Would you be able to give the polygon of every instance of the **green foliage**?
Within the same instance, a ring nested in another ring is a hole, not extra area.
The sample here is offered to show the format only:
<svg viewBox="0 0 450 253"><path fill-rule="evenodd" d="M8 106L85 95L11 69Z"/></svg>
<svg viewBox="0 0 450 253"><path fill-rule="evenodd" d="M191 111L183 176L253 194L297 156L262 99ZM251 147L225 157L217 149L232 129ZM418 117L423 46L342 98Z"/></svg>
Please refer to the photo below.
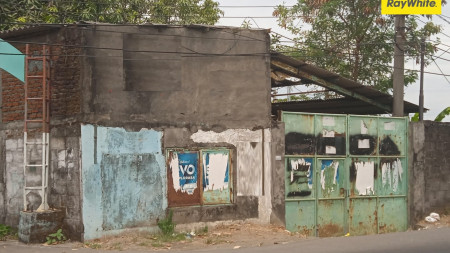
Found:
<svg viewBox="0 0 450 253"><path fill-rule="evenodd" d="M441 113L438 114L438 115L435 119L436 122L441 122L446 116L450 115L450 107L445 108Z"/></svg>
<svg viewBox="0 0 450 253"><path fill-rule="evenodd" d="M0 224L0 241L3 241L7 239L7 236L11 235L12 231L11 227L7 226L3 224Z"/></svg>
<svg viewBox="0 0 450 253"><path fill-rule="evenodd" d="M84 245L89 248L94 249L99 249L103 246L101 244L92 242L86 242Z"/></svg>
<svg viewBox="0 0 450 253"><path fill-rule="evenodd" d="M62 229L58 229L56 233L50 234L45 238L47 239L46 244L52 245L50 244L56 244L64 242L66 240L67 240L66 236L62 233Z"/></svg>
<svg viewBox="0 0 450 253"><path fill-rule="evenodd" d="M446 107L442 112L441 111L435 119L434 121L439 122L441 122L446 116L450 115L450 107ZM418 122L419 120L419 113L415 113L413 117L411 118L411 122Z"/></svg>
<svg viewBox="0 0 450 253"><path fill-rule="evenodd" d="M171 209L169 212L169 215L165 218L159 221L158 222L158 226L161 230L164 235L172 235L174 231L176 225L172 220L173 216L173 212Z"/></svg>
<svg viewBox="0 0 450 253"><path fill-rule="evenodd" d="M128 23L133 24L151 23L166 24L205 24L212 25L216 23L223 14L223 11L219 9L219 3L212 0L85 0L81 1L35 0L18 0L14 1L4 0L0 0L0 30L9 29L17 26L15 22L24 23L72 23L80 21L89 21L118 24L124 24Z"/></svg>
<svg viewBox="0 0 450 253"><path fill-rule="evenodd" d="M276 8L273 15L278 17L278 22L281 27L296 35L294 47L283 46L279 44L274 46L277 50L285 51L292 56L303 59L318 66L337 73L364 84L372 86L383 92L392 91L392 63L394 52L393 40L395 32L393 15L380 15L381 1L353 0L329 0L321 1L299 0L292 8L281 5ZM409 15L406 21L406 35L407 45L405 49L406 60L416 60L419 54L421 37L437 34L441 28L431 22L419 28L415 15ZM419 77L416 72L406 71L405 76L405 86L413 82ZM426 55L431 55L436 51L435 44L428 42L426 46ZM302 21L305 26L298 26Z"/></svg>
<svg viewBox="0 0 450 253"><path fill-rule="evenodd" d="M413 117L412 117L410 121L413 122L418 122L419 120L419 113L415 113Z"/></svg>

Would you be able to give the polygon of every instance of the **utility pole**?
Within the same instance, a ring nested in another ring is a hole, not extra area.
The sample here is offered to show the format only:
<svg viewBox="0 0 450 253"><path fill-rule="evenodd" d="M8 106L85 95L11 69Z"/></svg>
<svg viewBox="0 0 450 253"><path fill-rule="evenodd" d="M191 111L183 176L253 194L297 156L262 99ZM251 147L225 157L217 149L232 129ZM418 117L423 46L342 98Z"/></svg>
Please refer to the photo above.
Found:
<svg viewBox="0 0 450 253"><path fill-rule="evenodd" d="M424 60L425 42L425 36L423 36L421 42L421 61L420 80L420 85L419 104L419 121L423 121L424 100L423 88L424 76Z"/></svg>
<svg viewBox="0 0 450 253"><path fill-rule="evenodd" d="M405 15L395 15L395 30L394 53L394 59L393 82L393 109L392 116L403 117L404 115L404 60L405 31Z"/></svg>

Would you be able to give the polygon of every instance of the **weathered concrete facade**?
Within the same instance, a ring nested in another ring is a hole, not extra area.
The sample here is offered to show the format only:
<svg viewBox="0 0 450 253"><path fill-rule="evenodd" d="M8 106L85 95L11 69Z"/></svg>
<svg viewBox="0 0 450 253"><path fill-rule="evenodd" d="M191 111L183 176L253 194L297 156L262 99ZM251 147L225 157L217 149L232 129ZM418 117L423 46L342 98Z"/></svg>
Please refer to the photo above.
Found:
<svg viewBox="0 0 450 253"><path fill-rule="evenodd" d="M170 149L180 149L198 152L220 149L230 153L229 174L226 178L231 196L229 204L184 206L172 207L175 223L184 224L232 220L254 219L268 224L272 215L272 169L274 162L273 154L282 149L274 149L270 113L270 82L269 37L267 31L197 26L188 27L88 25L84 27L71 27L52 30L38 36L27 35L25 31L19 35L12 35L15 41L21 40L55 44L59 43L71 46L51 48L55 54L52 82L56 87L52 94L52 124L50 147L49 206L65 211L64 228L72 239L91 239L133 228L153 226L168 213L167 189L169 182L166 152ZM5 159L0 162L0 222L7 221L8 225L18 226L19 212L23 207L23 132L20 117L23 112L23 103L19 84L5 72L3 78L2 105L11 104L4 107L0 136L0 153ZM31 206L38 200L29 200Z"/></svg>
<svg viewBox="0 0 450 253"><path fill-rule="evenodd" d="M411 122L409 129L410 131L409 140L410 145L409 149L410 187L410 201L409 205L410 213L410 224L413 225L426 216L431 212L439 212L450 208L450 124L442 122L424 121L422 122Z"/></svg>

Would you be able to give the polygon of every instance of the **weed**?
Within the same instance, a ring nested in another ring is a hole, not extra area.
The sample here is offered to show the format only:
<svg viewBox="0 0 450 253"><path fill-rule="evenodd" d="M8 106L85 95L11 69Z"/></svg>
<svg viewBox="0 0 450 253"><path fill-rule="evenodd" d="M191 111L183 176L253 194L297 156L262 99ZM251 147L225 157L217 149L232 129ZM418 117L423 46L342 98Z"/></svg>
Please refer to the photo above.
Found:
<svg viewBox="0 0 450 253"><path fill-rule="evenodd" d="M115 250L117 250L122 251L122 249L123 251L122 246L120 242L117 242L113 244L112 248Z"/></svg>
<svg viewBox="0 0 450 253"><path fill-rule="evenodd" d="M103 246L101 244L95 243L86 242L85 245L87 247L93 249L99 249Z"/></svg>
<svg viewBox="0 0 450 253"><path fill-rule="evenodd" d="M12 234L12 232L11 227L1 224L0 225L0 241L2 241L6 240L8 236Z"/></svg>
<svg viewBox="0 0 450 253"><path fill-rule="evenodd" d="M137 245L141 246L145 247L148 246L148 242L142 242Z"/></svg>
<svg viewBox="0 0 450 253"><path fill-rule="evenodd" d="M52 244L56 244L64 242L67 238L66 237L62 232L62 229L58 229L56 233L50 234L46 237L47 241L46 240L46 244L50 245Z"/></svg>
<svg viewBox="0 0 450 253"><path fill-rule="evenodd" d="M208 243L208 245L213 243L213 242L212 238L207 238L205 242L207 245Z"/></svg>
<svg viewBox="0 0 450 253"><path fill-rule="evenodd" d="M176 224L172 222L173 212L174 211L170 210L169 213L168 217L159 221L158 222L158 226L161 230L164 235L169 235L173 234Z"/></svg>
<svg viewBox="0 0 450 253"><path fill-rule="evenodd" d="M154 242L150 245L152 245L152 247L164 247L165 245L163 243L159 242Z"/></svg>
<svg viewBox="0 0 450 253"><path fill-rule="evenodd" d="M203 236L207 234L208 232L208 226L204 226L206 227L200 229L196 231L196 235L199 236Z"/></svg>

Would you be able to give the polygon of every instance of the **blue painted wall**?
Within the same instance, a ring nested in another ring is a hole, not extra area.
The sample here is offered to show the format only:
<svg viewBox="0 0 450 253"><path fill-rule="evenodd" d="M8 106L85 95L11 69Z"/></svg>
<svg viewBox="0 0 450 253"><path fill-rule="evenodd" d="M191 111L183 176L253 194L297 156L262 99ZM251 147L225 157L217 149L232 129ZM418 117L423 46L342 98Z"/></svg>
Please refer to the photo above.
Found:
<svg viewBox="0 0 450 253"><path fill-rule="evenodd" d="M161 147L162 132L151 130L142 130L138 132L128 132L121 128L95 127L91 125L83 125L81 129L82 147L82 175L84 239L87 240L97 238L120 229L150 225L156 224L156 218L163 218L167 207L165 162ZM95 131L97 138L95 142Z"/></svg>

